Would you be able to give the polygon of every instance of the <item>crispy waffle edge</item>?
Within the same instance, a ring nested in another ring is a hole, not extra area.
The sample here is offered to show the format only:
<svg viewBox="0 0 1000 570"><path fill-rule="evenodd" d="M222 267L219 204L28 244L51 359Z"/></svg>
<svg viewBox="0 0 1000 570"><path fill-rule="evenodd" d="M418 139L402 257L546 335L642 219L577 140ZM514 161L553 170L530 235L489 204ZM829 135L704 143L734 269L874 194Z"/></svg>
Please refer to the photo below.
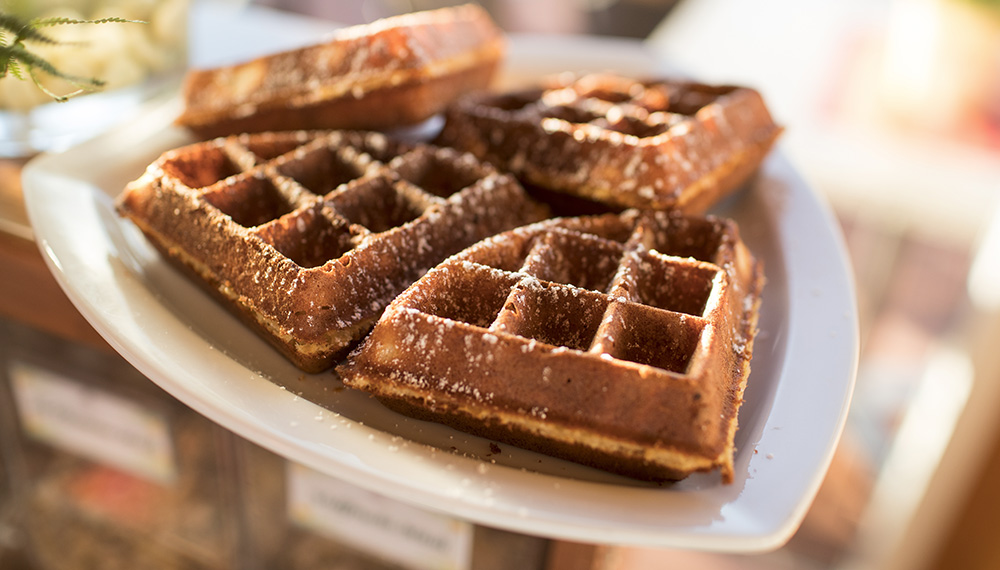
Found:
<svg viewBox="0 0 1000 570"><path fill-rule="evenodd" d="M339 30L332 40L238 64L189 72L183 84L184 107L176 122L204 139L240 133L303 129L385 130L417 124L435 115L458 96L490 87L506 50L505 38L484 9L472 4L401 15ZM301 70L298 74L289 73L289 69Z"/></svg>

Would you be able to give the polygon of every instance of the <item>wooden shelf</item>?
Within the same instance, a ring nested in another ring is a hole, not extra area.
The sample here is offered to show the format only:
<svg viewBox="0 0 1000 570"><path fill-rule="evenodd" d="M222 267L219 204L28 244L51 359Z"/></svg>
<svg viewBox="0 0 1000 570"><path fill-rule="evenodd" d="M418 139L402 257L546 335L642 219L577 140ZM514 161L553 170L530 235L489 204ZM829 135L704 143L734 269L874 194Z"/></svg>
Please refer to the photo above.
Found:
<svg viewBox="0 0 1000 570"><path fill-rule="evenodd" d="M9 318L69 340L108 350L112 350L103 339L79 313L64 293L49 270L36 243L32 240L21 193L20 170L25 161L0 160L0 243L0 265L3 269L3 277L0 281L0 317Z"/></svg>

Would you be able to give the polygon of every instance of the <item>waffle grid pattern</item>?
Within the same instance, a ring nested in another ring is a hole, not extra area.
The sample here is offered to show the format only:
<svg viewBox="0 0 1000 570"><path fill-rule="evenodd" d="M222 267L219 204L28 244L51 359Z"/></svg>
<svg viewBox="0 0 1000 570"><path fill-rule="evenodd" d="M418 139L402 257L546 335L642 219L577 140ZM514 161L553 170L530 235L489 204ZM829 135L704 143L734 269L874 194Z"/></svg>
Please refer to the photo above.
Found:
<svg viewBox="0 0 1000 570"><path fill-rule="evenodd" d="M556 220L514 230L472 246L431 271L394 302L366 341L340 370L346 384L370 391L401 411L611 471L646 479L679 479L695 471L721 468L725 480L732 477L732 440L751 355L762 279L759 267L744 247L733 224L721 219L631 212L622 215Z"/></svg>
<svg viewBox="0 0 1000 570"><path fill-rule="evenodd" d="M316 267L339 258L359 244L420 218L433 207L442 207L450 196L483 178L497 175L491 168L471 160L460 161L458 155L447 149L433 149L423 146L410 148L372 136L363 137L340 134L317 138L304 145L287 148L278 141L268 141L262 144L235 140L208 150L217 155L207 158L216 168L198 173L199 178L186 179L180 164L167 159L162 167L191 192L304 268Z"/></svg>
<svg viewBox="0 0 1000 570"><path fill-rule="evenodd" d="M607 74L559 77L540 87L502 94L468 96L451 107L439 143L471 152L516 174L524 183L602 204L610 209L679 209L690 214L700 214L737 187L755 170L782 129L774 123L758 92L743 87L665 80L640 81Z"/></svg>
<svg viewBox="0 0 1000 570"><path fill-rule="evenodd" d="M621 135L630 135L640 139L665 135L675 126L690 120L698 111L738 88L729 86L715 87L692 83L645 81L636 81L607 76L588 76L568 85L532 93L528 92L509 95L488 105L508 111L515 120L537 122L543 124L549 119L570 124L550 127L575 133L574 137L592 137L617 138Z"/></svg>
<svg viewBox="0 0 1000 570"><path fill-rule="evenodd" d="M545 211L527 199L517 182L466 154L426 145L404 145L376 133L334 132L275 133L222 138L167 153L133 184L119 202L120 211L131 217L160 247L178 258L266 332L299 366L310 371L330 367L338 354L362 335L392 298L438 261L488 235L543 218Z"/></svg>
<svg viewBox="0 0 1000 570"><path fill-rule="evenodd" d="M441 317L483 327L486 331L518 336L524 344L534 342L586 352L605 358L653 366L677 374L686 374L706 325L708 316L720 301L723 269L716 265L720 234L712 229L709 241L680 257L668 244L652 244L649 249L638 246L645 232L640 228L624 243L584 233L555 228L535 236L523 258L512 250L504 253L506 259L477 261L471 254L463 265L464 283L453 284L459 288L453 300L449 291L440 291L437 303L419 307ZM498 310L495 302L469 302L469 293L503 301ZM471 292L468 283L485 283L497 291ZM651 330L670 331L647 336L633 332ZM462 312L473 310L478 314L464 315L448 310L461 307ZM522 258L519 268L510 270Z"/></svg>

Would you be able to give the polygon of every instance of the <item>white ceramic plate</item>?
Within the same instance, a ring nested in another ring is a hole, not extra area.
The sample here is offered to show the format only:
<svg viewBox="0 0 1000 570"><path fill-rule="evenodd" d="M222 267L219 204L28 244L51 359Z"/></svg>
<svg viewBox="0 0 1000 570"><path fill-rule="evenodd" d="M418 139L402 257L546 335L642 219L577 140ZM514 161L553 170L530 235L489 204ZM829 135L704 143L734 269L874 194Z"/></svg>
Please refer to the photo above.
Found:
<svg viewBox="0 0 1000 570"><path fill-rule="evenodd" d="M642 484L506 446L495 454L487 441L393 414L362 393L343 389L331 374L304 376L160 258L134 226L115 217L112 199L161 152L189 141L184 133L170 126L176 103L151 110L142 121L63 153L39 157L24 170L24 190L31 221L40 246L56 278L85 317L132 364L173 396L230 430L288 458L382 495L482 524L541 536L585 542L689 548L734 552L761 551L779 546L796 530L827 469L848 410L857 359L857 316L846 256L833 217L778 151L770 157L757 179L716 211L736 218L750 247L766 264L768 279L746 401L741 411L734 485L721 485L717 473L693 476L675 485ZM573 69L616 69L629 73L654 74L664 69L636 43L594 39L512 37L508 78Z"/></svg>

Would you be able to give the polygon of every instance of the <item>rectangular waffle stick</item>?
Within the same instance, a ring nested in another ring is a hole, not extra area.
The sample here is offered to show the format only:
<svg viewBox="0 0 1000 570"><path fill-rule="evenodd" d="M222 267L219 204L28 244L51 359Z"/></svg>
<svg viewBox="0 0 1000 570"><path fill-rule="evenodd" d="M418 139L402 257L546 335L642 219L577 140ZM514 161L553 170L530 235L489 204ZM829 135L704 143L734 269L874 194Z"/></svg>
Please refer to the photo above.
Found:
<svg viewBox="0 0 1000 570"><path fill-rule="evenodd" d="M560 195L582 199L604 207L604 211L630 208L653 209L677 209L690 214L701 214L746 181L754 173L782 130L773 120L759 93L746 87L714 86L675 80L638 80L607 74L592 74L583 76L562 75L551 79L539 87L499 94L479 93L465 96L449 107L438 143L467 151L516 175L527 186L535 186L559 199Z"/></svg>
<svg viewBox="0 0 1000 570"><path fill-rule="evenodd" d="M371 392L386 405L408 415L440 422L471 433L639 479L679 480L694 472L719 469L724 482L731 482L737 417L748 375L764 278L762 268L741 241L735 222L714 218L689 218L675 213L630 211L619 214L548 220L491 237L446 260L401 294L388 308L365 341L337 369L346 385Z"/></svg>
<svg viewBox="0 0 1000 570"><path fill-rule="evenodd" d="M183 91L184 108L176 122L204 138L240 133L304 129L340 129L383 130L416 124L438 113L460 94L488 87L506 50L504 36L483 9L472 4L401 15L339 30L328 41L230 66L191 71L185 79Z"/></svg>
<svg viewBox="0 0 1000 570"><path fill-rule="evenodd" d="M183 268L304 371L315 372L331 367L372 326L388 303L417 278L446 257L487 236L547 217L547 209L530 200L516 180L466 154L422 144L401 144L376 133L336 131L301 131L232 136L194 144L163 153L116 201L119 213L131 219L169 260Z"/></svg>

